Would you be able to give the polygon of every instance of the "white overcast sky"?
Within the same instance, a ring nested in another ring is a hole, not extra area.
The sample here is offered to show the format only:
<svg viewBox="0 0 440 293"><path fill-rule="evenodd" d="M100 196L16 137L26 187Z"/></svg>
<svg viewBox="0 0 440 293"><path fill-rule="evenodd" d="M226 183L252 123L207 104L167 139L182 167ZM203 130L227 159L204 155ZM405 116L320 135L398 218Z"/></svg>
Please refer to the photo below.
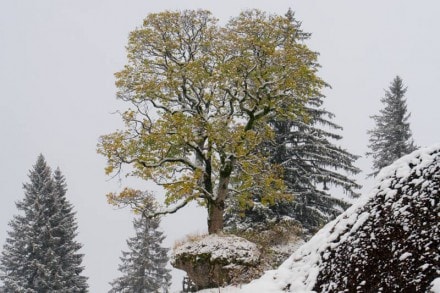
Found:
<svg viewBox="0 0 440 293"><path fill-rule="evenodd" d="M0 0L0 7L0 194L0 248L4 244L9 221L16 212L15 202L23 197L22 184L28 180L27 176L39 153L43 153L52 168L59 166L66 176L69 189L68 195L76 210L79 227L78 239L83 245L85 273L89 278L90 292L108 292L108 282L118 275L117 269L121 249L125 249L125 240L132 234L131 215L127 210L116 210L107 204L104 195L119 188L121 184L116 180L108 180L104 173L105 160L95 153L98 137L122 126L118 116L110 114L123 106L116 100L113 73L121 69L125 62L125 49L128 33L136 27L148 13L172 9L208 9L223 22L247 8L258 8L270 12L284 14L290 6L302 22L304 30L313 34L308 46L320 53L321 75L333 88L326 91L326 108L336 114L335 122L344 127L342 145L354 154L363 155L367 150L368 137L366 131L374 126L368 115L376 114L381 106L380 99L394 77L399 74L407 86L408 109L412 114L410 122L416 144L423 146L440 142L440 104L438 94L440 71L440 5L438 1L384 0L365 1L341 0L326 1L304 0L291 1L277 0L172 1L138 0L51 0ZM202 232L206 230L206 216L202 209L193 208L163 220L163 229L168 236L166 244L170 246L175 240L190 232ZM359 182L369 187L372 183L363 179L370 170L370 161L362 157L356 164L365 172L359 176ZM174 288L180 288L181 274L175 280ZM138 187L151 188L147 183L137 183Z"/></svg>

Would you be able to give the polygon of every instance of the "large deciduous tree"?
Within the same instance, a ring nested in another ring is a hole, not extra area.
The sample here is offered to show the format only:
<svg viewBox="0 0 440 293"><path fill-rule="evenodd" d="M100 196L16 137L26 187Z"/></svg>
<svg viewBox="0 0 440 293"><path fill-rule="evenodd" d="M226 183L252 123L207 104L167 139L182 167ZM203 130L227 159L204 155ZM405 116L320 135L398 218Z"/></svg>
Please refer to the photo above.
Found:
<svg viewBox="0 0 440 293"><path fill-rule="evenodd" d="M370 152L366 153L373 158L373 172L368 176L376 176L382 168L389 165L402 156L408 154L417 149L413 141L409 121L410 114L407 112L407 108L405 96L407 89L403 84L402 79L397 75L390 85L389 89L385 91L385 96L380 100L384 104L384 108L380 110L380 114L371 116L376 124L374 129L367 131L370 136L369 143Z"/></svg>
<svg viewBox="0 0 440 293"><path fill-rule="evenodd" d="M250 201L253 193L258 192L263 195L263 201L272 202L286 194L282 178L282 170L268 161L256 148L264 141L273 137L273 131L268 122L275 117L279 119L291 119L303 114L303 107L310 97L316 96L325 84L317 75L317 53L309 50L299 37L295 23L289 17L267 14L257 10L249 10L232 19L224 26L219 26L209 11L164 12L148 15L141 26L130 34L128 46L128 63L122 71L116 74L118 91L117 97L132 106L121 114L126 124L126 129L101 137L98 151L107 157L107 173L119 173L124 165L129 165L128 174L147 180L152 180L165 189L167 208L157 213L172 213L194 199L208 208L208 232L213 233L223 230L223 216L226 198L233 196L242 201ZM122 192L110 194L108 199L117 204L130 204L142 210L143 192L126 188Z"/></svg>
<svg viewBox="0 0 440 293"><path fill-rule="evenodd" d="M24 184L25 196L23 200L17 203L17 207L21 214L16 215L10 223L11 229L8 233L8 237L0 259L0 278L3 282L3 287L0 287L5 292L69 292L73 293L82 292L88 292L87 277L82 276L83 267L81 265L83 255L78 252L82 245L75 241L77 226L72 208L66 197L66 187L64 178L60 171L56 169L54 177L41 154L34 167L29 174L30 183Z"/></svg>

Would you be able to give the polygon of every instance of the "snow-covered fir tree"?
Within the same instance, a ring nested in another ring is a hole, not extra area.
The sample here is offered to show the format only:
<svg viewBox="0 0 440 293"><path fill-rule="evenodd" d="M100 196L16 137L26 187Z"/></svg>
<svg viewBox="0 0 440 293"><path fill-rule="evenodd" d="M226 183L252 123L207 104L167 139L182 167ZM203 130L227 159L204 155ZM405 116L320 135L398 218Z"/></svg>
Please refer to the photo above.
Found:
<svg viewBox="0 0 440 293"><path fill-rule="evenodd" d="M392 81L388 90L385 91L385 96L380 100L384 104L384 108L380 110L380 114L371 116L374 120L376 125L374 129L368 131L369 137L369 151L367 155L372 157L373 161L372 173L368 176L376 176L382 168L389 165L402 156L408 154L417 149L413 141L409 121L410 113L407 113L407 108L405 96L407 89L403 84L402 79L398 76Z"/></svg>
<svg viewBox="0 0 440 293"><path fill-rule="evenodd" d="M322 108L322 95L310 100L306 109L308 116L306 120L300 118L290 121L274 121L273 125L276 133L275 144L269 149L270 157L273 163L283 166L284 174L284 180L290 192L295 197L293 202L283 202L273 207L281 214L289 215L300 222L305 228L318 227L336 216L348 207L347 203L339 197L334 197L330 192L330 187L339 187L347 195L351 197L359 196L356 190L361 187L349 176L361 172L353 164L358 157L334 143L343 137L334 132L342 128L330 120L335 116L328 111Z"/></svg>
<svg viewBox="0 0 440 293"><path fill-rule="evenodd" d="M77 235L77 230L78 226L76 222L75 215L76 214L73 210L73 207L66 197L67 190L64 176L62 174L59 168L54 171L55 190L58 195L59 203L61 207L61 211L57 213L53 220L54 224L58 222L59 223L56 235L59 239L59 245L57 249L57 253L60 257L59 266L60 264L63 274L63 288L71 288L71 291L66 290L65 292L84 292L88 287L87 282L87 278L81 275L84 268L81 266L83 255L76 252L83 246L74 240Z"/></svg>
<svg viewBox="0 0 440 293"><path fill-rule="evenodd" d="M342 138L336 131L342 128L330 120L335 116L322 107L323 101L323 96L319 95L309 101L305 108L307 115L291 121L271 121L275 134L275 140L265 143L260 150L267 154L272 164L283 166L284 181L289 191L293 197L293 201L285 200L279 201L272 205L262 205L257 193L252 209L245 211L243 216L228 218L228 226L237 226L233 221L243 224L242 227L253 226L286 218L286 216L300 223L304 228L314 230L335 217L350 205L339 197L334 197L330 192L330 187L339 187L347 196L358 197L357 191L360 187L350 175L358 174L360 170L353 165L357 157L334 143Z"/></svg>
<svg viewBox="0 0 440 293"><path fill-rule="evenodd" d="M86 282L87 278L81 275L83 268L81 264L83 255L77 252L82 247L75 239L77 227L75 220L75 215L70 204L65 197L66 189L64 178L58 169L52 177L51 170L41 154L29 174L30 182L23 185L25 193L24 199L16 204L17 208L21 213L15 216L10 223L10 230L0 258L0 277L3 282L2 291L7 292L64 292L68 293L87 292L88 286Z"/></svg>
<svg viewBox="0 0 440 293"><path fill-rule="evenodd" d="M112 293L122 292L127 293L157 293L168 292L171 279L170 270L165 267L169 261L168 254L169 249L162 247L162 243L165 237L162 232L158 230L160 222L159 217L152 218L142 217L133 219L133 224L135 231L135 236L126 241L129 249L130 250L122 252L121 263L119 267L122 276L111 282L112 288L109 292Z"/></svg>
<svg viewBox="0 0 440 293"><path fill-rule="evenodd" d="M351 176L361 171L352 164L359 157L350 153L335 143L343 137L335 132L343 128L331 121L334 115L322 107L324 95L317 93L307 103L304 109L305 115L294 120L275 120L271 122L275 135L275 139L262 145L260 150L267 155L272 164L282 166L285 183L289 191L293 196L293 201L287 200L281 200L272 205L262 205L258 191L255 195L253 207L243 212L244 216L236 216L243 211L236 208L237 204L231 204L226 217L226 225L230 228L253 226L282 219L290 218L297 221L307 229L316 229L339 214L349 206L347 202L331 195L328 188L332 186L339 187L348 195L354 197L358 196L357 191L360 187ZM301 31L301 23L296 20L290 8L286 15L296 25L298 42L303 41L309 38L310 34Z"/></svg>

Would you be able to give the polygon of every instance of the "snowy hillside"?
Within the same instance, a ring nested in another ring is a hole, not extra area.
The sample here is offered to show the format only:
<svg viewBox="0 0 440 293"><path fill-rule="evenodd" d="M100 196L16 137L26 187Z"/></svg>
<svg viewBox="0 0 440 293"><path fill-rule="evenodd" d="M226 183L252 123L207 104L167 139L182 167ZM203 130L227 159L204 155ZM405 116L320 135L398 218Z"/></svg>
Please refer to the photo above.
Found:
<svg viewBox="0 0 440 293"><path fill-rule="evenodd" d="M220 292L264 292L268 293L283 292L334 292L346 290L350 292L425 292L431 290L437 293L440 286L440 237L439 233L440 213L439 195L440 179L440 144L436 146L419 150L398 160L390 166L382 170L377 179L378 183L369 195L361 197L357 203L322 229L308 242L300 248L276 270L266 272L262 277L241 288L226 288Z"/></svg>

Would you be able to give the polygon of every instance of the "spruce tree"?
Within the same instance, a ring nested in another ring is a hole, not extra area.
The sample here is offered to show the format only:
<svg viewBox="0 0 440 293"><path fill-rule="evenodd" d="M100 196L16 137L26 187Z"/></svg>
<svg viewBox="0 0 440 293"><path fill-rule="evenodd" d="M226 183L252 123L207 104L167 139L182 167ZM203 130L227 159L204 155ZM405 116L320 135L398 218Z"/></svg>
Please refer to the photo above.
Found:
<svg viewBox="0 0 440 293"><path fill-rule="evenodd" d="M76 239L78 226L75 217L75 212L73 211L73 207L66 197L67 187L64 176L62 174L59 168L57 168L54 173L55 188L61 209L61 211L55 214L59 216L54 219L54 224L59 223L57 231L58 242L57 254L60 258L59 264L61 267L63 274L62 278L64 283L62 288L66 288L65 292L85 292L88 287L87 282L87 278L81 275L84 268L81 266L83 255L76 252L83 246L74 240Z"/></svg>
<svg viewBox="0 0 440 293"><path fill-rule="evenodd" d="M373 172L368 176L376 176L381 169L389 165L397 159L417 149L413 141L409 121L410 113L407 113L407 108L405 96L407 89L403 84L402 79L397 75L390 85L389 89L385 91L385 96L380 100L384 104L384 108L380 110L380 114L371 116L374 120L376 125L374 129L367 131L370 136L368 146L370 150L367 155L373 157Z"/></svg>
<svg viewBox="0 0 440 293"><path fill-rule="evenodd" d="M8 234L0 260L1 279L3 283L2 289L6 292L33 292L37 293L50 292L87 292L86 278L80 275L83 270L81 263L83 255L77 252L82 246L74 240L77 228L72 207L65 197L66 189L64 179L59 170L55 171L55 180L51 173L51 170L41 154L29 175L30 182L23 185L25 193L24 199L16 204L17 208L21 213L15 216L10 223L11 229Z"/></svg>
<svg viewBox="0 0 440 293"><path fill-rule="evenodd" d="M343 128L331 121L334 115L328 111L322 108L322 95L311 100L305 108L309 116L290 121L274 121L276 136L274 148L270 151L270 157L273 163L283 166L285 182L294 198L292 202L282 202L273 208L281 214L288 215L297 220L306 228L317 228L334 218L349 206L347 202L341 199L341 196L335 197L330 192L330 187L337 187L350 197L360 196L357 191L360 187L350 175L355 175L361 171L353 165L358 156L352 154L335 143L343 137L334 132Z"/></svg>
<svg viewBox="0 0 440 293"><path fill-rule="evenodd" d="M114 293L120 292L129 293L145 293L168 292L171 278L170 271L166 266L169 260L167 253L169 249L162 247L161 244L165 237L162 232L158 230L160 221L158 217L152 219L145 217L134 218L133 224L135 231L135 236L127 240L129 251L123 251L119 268L122 276L111 282L112 288L109 292Z"/></svg>
<svg viewBox="0 0 440 293"><path fill-rule="evenodd" d="M262 145L260 150L267 155L272 164L282 166L285 183L294 200L278 201L271 205L262 205L258 192L255 196L252 208L244 211L244 216L228 218L228 226L235 226L234 221L239 222L238 226L245 227L249 226L254 227L259 225L263 228L266 223L289 218L299 223L305 228L312 231L318 228L338 215L350 205L339 197L331 196L330 187L339 187L349 197L358 197L357 191L360 187L350 175L358 174L360 170L352 164L359 157L354 155L334 143L343 137L334 132L343 128L331 121L335 115L322 108L323 100L323 95L318 95L309 101L305 108L307 115L293 120L273 120L271 124L276 135L273 140Z"/></svg>

